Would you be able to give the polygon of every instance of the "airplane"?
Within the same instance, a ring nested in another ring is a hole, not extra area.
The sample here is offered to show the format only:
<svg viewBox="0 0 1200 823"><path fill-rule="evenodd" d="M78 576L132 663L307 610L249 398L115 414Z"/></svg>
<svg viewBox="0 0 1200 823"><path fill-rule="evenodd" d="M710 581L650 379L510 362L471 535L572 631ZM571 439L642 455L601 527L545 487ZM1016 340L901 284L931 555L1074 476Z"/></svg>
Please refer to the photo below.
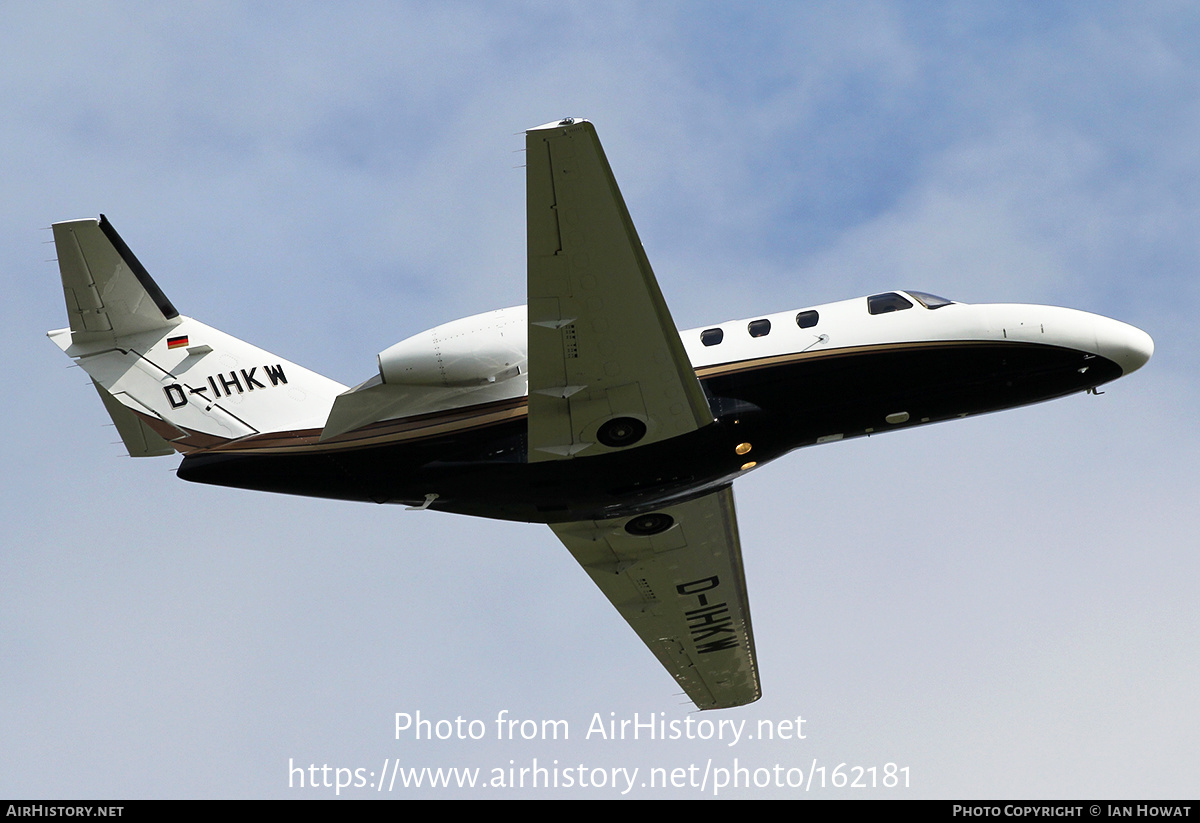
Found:
<svg viewBox="0 0 1200 823"><path fill-rule="evenodd" d="M795 449L1026 405L1096 388L1143 366L1154 352L1151 337L1133 326L1082 311L1039 305L961 303L919 291L901 290L677 331L591 122L570 117L527 130L527 304L445 323L380 352L375 376L350 388L179 313L105 217L52 225L70 325L47 335L89 374L131 457L183 454L177 476L194 482L547 524L701 711L755 702L761 693L732 487L738 477Z"/></svg>

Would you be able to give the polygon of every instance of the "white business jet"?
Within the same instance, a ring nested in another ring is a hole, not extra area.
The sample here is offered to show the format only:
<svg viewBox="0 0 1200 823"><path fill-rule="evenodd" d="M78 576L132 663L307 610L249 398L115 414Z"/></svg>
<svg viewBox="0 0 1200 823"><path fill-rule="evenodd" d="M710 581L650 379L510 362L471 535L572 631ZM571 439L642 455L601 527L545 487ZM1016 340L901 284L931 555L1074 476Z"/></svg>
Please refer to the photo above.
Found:
<svg viewBox="0 0 1200 823"><path fill-rule="evenodd" d="M183 454L177 475L191 481L292 494L367 501L548 525L701 710L756 701L760 688L732 490L738 476L800 447L991 412L1087 391L1141 368L1154 352L1150 336L1131 325L1080 311L1037 305L967 305L918 291L898 291L677 331L591 122L568 118L527 131L528 304L458 320L416 335L379 354L377 375L352 389L180 314L105 218L60 222L52 227L71 326L48 335L89 373L131 456Z"/></svg>

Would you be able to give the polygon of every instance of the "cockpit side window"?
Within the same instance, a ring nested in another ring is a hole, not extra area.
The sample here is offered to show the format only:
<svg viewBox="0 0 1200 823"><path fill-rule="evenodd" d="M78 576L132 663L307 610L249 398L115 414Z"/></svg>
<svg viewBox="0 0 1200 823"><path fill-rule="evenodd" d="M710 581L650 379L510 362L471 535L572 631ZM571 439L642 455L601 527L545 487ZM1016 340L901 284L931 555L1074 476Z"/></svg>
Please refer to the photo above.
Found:
<svg viewBox="0 0 1200 823"><path fill-rule="evenodd" d="M700 338L703 346L712 346L720 344L723 339L723 330L720 328L713 328L702 331Z"/></svg>
<svg viewBox="0 0 1200 823"><path fill-rule="evenodd" d="M914 304L899 294L893 292L869 296L867 299L868 303L868 310L871 315L883 314L912 308Z"/></svg>

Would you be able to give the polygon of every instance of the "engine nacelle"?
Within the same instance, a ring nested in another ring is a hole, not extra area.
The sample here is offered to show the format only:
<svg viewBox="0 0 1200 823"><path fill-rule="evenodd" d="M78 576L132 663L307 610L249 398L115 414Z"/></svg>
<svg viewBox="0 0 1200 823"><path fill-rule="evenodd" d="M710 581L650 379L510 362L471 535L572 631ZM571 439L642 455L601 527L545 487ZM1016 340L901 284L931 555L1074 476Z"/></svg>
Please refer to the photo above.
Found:
<svg viewBox="0 0 1200 823"><path fill-rule="evenodd" d="M500 382L517 376L526 370L527 352L526 307L520 306L488 312L447 323L403 340L378 355L381 379L388 384L454 387L464 387Z"/></svg>

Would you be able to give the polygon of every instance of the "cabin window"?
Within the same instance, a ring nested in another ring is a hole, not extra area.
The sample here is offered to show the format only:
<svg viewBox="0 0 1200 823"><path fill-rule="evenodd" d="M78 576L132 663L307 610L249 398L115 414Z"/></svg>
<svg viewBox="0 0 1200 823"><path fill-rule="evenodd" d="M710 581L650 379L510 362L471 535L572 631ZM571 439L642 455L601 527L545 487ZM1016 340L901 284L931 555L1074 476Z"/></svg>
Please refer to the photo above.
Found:
<svg viewBox="0 0 1200 823"><path fill-rule="evenodd" d="M868 310L871 315L878 315L912 308L913 304L901 295L894 292L868 296Z"/></svg>
<svg viewBox="0 0 1200 823"><path fill-rule="evenodd" d="M906 293L915 299L928 309L935 309L952 304L952 301L942 297L924 292L910 291Z"/></svg>
<svg viewBox="0 0 1200 823"><path fill-rule="evenodd" d="M751 337L762 337L768 335L771 329L771 324L769 319L760 319L748 323L748 330Z"/></svg>
<svg viewBox="0 0 1200 823"><path fill-rule="evenodd" d="M703 346L712 346L721 343L723 339L723 330L718 328L704 330L701 334L700 338Z"/></svg>
<svg viewBox="0 0 1200 823"><path fill-rule="evenodd" d="M813 310L799 312L795 320L800 328L810 328L817 325L819 317L817 311Z"/></svg>

